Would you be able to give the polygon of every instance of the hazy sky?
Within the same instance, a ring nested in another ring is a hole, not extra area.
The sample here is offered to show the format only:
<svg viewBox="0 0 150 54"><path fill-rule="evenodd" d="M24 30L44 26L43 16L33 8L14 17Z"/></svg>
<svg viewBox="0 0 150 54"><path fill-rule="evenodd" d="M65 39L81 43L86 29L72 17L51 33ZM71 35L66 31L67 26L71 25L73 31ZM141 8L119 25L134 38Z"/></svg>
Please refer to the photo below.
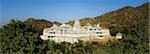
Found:
<svg viewBox="0 0 150 54"><path fill-rule="evenodd" d="M24 20L28 18L28 17L32 17L40 19L45 19L50 21L67 22L67 21L81 18L88 17L93 17L98 16L107 12L114 10L116 10L125 6L133 6L135 7L143 4L144 3L150 1L148 0L0 0L0 24L4 24L8 23L10 19L16 18L22 20Z"/></svg>

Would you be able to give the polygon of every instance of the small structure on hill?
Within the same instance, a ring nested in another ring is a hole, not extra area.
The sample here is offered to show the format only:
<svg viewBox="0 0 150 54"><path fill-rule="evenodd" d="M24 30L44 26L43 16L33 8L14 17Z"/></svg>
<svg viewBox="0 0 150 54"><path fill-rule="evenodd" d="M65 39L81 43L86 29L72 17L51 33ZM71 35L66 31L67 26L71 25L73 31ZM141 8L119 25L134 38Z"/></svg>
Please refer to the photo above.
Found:
<svg viewBox="0 0 150 54"><path fill-rule="evenodd" d="M95 39L107 39L111 38L111 37L109 29L102 29L104 28L97 26L99 25L95 26L88 25L86 26L81 26L79 21L77 20L76 20L73 26L71 26L68 24L63 23L62 25L58 26L54 24L53 25L53 26L49 28L45 28L43 31L43 35L40 36L42 40L52 40L59 43L60 42L70 42L71 43L78 42L78 40L89 41Z"/></svg>
<svg viewBox="0 0 150 54"><path fill-rule="evenodd" d="M121 33L117 33L116 35L116 39L122 39L122 34Z"/></svg>

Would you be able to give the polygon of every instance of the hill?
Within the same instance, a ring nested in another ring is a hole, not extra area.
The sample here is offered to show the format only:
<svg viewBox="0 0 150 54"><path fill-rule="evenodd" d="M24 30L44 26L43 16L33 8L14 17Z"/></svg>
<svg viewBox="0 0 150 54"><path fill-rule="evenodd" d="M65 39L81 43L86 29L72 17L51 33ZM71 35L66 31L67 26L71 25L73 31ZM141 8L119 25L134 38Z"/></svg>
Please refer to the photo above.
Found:
<svg viewBox="0 0 150 54"><path fill-rule="evenodd" d="M149 5L148 7L149 3L146 3L140 6L136 7L127 6L118 10L107 13L101 16L98 16L94 18L94 19L98 20L93 23L97 24L101 24L100 25L110 29L111 30L115 28L115 29L119 29L117 31L123 32L124 34L125 30L124 28L128 28L133 29L130 27L138 27L136 26L141 25L142 27L146 26L144 27L148 27L149 17L148 18L149 9Z"/></svg>
<svg viewBox="0 0 150 54"><path fill-rule="evenodd" d="M44 28L51 27L54 23L58 25L62 24L58 22L53 22L42 19L38 19L30 18L24 21L12 19L9 23L0 27L0 54L149 54L149 2L137 7L135 7L127 6L117 10L103 14L103 15L92 18L86 18L80 19L82 27L83 26L87 24L85 23L89 23L93 25L98 24L106 28L109 28L111 32L112 35L118 32L121 32L123 36L123 39L119 40L111 40L105 44L103 44L95 42L92 43L80 41L77 43L71 44L66 42L58 43L53 42L55 41L49 40L41 40L40 36L42 33L42 31ZM73 21L68 22L72 25L75 22Z"/></svg>
<svg viewBox="0 0 150 54"><path fill-rule="evenodd" d="M40 19L28 18L29 19L25 20L25 24L26 23L31 26L34 31L35 29L35 32L39 32L37 33L42 34L44 28L48 28L53 26L53 24L55 24L59 26L60 25L62 24L58 22L52 22L44 19Z"/></svg>
<svg viewBox="0 0 150 54"><path fill-rule="evenodd" d="M135 26L135 28L138 24L141 25L146 26L147 28L149 19L148 15L149 13L149 2L146 3L142 5L137 7L127 6L114 11L109 12L105 14L92 18L86 18L80 19L81 25L86 25L84 24L89 23L93 25L98 24L103 27L106 28L110 29L111 31L112 36L113 34L118 33L111 30L115 29L119 29L116 31L120 32L124 32L125 31L124 28L129 27ZM72 25L74 21L71 21L68 23Z"/></svg>

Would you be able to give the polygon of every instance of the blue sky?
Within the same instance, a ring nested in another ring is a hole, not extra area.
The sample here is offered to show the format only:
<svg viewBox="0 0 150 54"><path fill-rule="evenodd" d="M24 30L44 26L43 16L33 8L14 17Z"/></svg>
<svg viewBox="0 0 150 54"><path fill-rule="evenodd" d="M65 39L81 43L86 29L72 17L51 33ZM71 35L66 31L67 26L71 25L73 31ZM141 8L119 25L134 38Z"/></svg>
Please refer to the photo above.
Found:
<svg viewBox="0 0 150 54"><path fill-rule="evenodd" d="M16 18L14 19L24 20L30 17L33 17L39 19L45 19L50 21L67 22L67 21L81 18L88 17L93 17L98 16L102 14L106 13L110 11L116 10L125 6L131 6L135 7L141 5L146 2L150 1L148 0L0 0L0 24L5 24L9 22L9 20L13 19Z"/></svg>

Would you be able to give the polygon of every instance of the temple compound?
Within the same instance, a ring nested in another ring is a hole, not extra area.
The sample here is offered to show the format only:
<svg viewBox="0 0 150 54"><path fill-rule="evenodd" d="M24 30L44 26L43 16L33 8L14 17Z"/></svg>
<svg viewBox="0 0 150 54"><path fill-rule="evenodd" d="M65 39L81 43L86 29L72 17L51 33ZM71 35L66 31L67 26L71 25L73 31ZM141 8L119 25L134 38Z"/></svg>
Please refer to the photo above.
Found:
<svg viewBox="0 0 150 54"><path fill-rule="evenodd" d="M43 31L43 35L40 36L42 40L52 40L59 43L62 42L67 42L74 43L79 41L77 40L89 41L93 39L93 38L100 39L100 40L103 39L107 39L111 38L110 32L109 29L105 29L101 27L98 26L100 25L94 26L89 25L85 26L81 26L79 20L77 20L73 23L75 24L72 26L68 24L63 23L62 25L58 26L54 24L53 25L53 26L49 28L45 28ZM123 36L119 37L121 36L116 36L120 38Z"/></svg>

